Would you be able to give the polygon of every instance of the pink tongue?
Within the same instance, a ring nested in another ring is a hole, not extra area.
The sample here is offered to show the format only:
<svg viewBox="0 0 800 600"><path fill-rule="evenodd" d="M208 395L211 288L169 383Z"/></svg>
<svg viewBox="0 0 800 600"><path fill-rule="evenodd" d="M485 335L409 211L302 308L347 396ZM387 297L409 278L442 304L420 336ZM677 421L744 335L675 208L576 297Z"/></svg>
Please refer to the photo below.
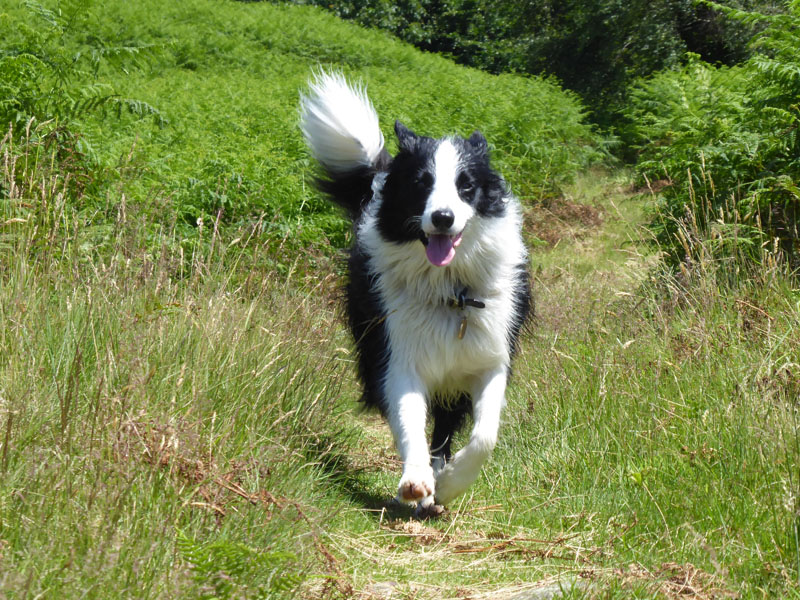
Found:
<svg viewBox="0 0 800 600"><path fill-rule="evenodd" d="M450 235L432 234L428 238L428 243L426 247L426 252L428 260L435 266L446 266L452 261L455 255L455 250L453 240Z"/></svg>

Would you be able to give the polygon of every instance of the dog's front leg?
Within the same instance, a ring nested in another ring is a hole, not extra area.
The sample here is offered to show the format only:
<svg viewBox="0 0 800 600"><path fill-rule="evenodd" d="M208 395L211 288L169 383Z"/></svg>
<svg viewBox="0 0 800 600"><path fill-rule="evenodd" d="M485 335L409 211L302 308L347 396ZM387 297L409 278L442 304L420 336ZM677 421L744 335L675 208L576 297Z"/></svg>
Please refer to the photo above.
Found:
<svg viewBox="0 0 800 600"><path fill-rule="evenodd" d="M507 379L507 371L504 366L489 373L480 380L473 391L473 411L474 425L469 442L454 455L453 459L438 472L436 480L436 502L443 505L464 492L479 476L482 465L490 455L496 444L501 412L505 402L505 391Z"/></svg>
<svg viewBox="0 0 800 600"><path fill-rule="evenodd" d="M394 437L396 447L403 464L403 472L398 489L398 499L407 502L418 502L422 504L432 504L435 487L434 479L426 437L427 403L422 383L412 369L390 368L386 381L385 388L387 406L386 415Z"/></svg>

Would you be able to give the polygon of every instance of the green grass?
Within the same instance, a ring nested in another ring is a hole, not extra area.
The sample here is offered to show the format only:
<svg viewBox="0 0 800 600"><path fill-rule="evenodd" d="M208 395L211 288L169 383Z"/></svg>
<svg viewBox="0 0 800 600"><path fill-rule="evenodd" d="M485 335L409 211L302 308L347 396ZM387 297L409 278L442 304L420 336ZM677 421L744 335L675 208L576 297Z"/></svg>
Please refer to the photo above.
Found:
<svg viewBox="0 0 800 600"><path fill-rule="evenodd" d="M187 260L166 251L154 256L144 251L143 228L120 212L113 233L116 251L105 263L80 256L85 236L77 219L2 218L5 261L0 306L3 325L0 336L3 439L0 502L1 589L12 596L162 597L197 594L207 582L198 583L176 547L177 536L230 549L239 542L262 553L276 549L294 554L286 567L288 574L327 573L321 544L316 541L317 529L326 522L324 505L317 504L323 475L304 456L305 448L319 437L318 424L331 420L326 432L335 432L338 408L333 408L343 381L332 315L314 305L328 280L302 291L288 286L270 271L219 270L231 241L217 238L207 253L197 252ZM36 197L32 180L11 201ZM175 272L186 262L190 265L183 279L176 283Z"/></svg>
<svg viewBox="0 0 800 600"><path fill-rule="evenodd" d="M534 252L538 315L524 339L497 450L476 485L439 520L415 523L406 509L389 504L400 470L386 427L376 416L359 412L348 337L338 316L334 275L318 270L286 280L259 258L273 251L251 231L205 231L191 249L171 242L176 230L163 227L159 240L120 207L108 232L113 252L100 259L84 247L94 234L63 208L2 212L3 285L0 291L0 469L0 589L7 597L354 597L389 585L403 598L499 597L560 582L573 587L571 597L631 598L678 597L691 587L696 596L785 597L798 594L797 496L800 447L797 431L799 295L776 270L758 284L724 292L699 270L685 273L683 281L658 274L652 247L640 241L646 198L624 194L621 180L590 172L569 189L563 203L592 206L602 218L591 227L578 219L558 226L560 241ZM33 178L18 172L8 206L57 201L60 180ZM13 164L14 149L5 143L5 164ZM29 175L47 171L28 162Z"/></svg>
<svg viewBox="0 0 800 600"><path fill-rule="evenodd" d="M350 229L344 218L312 189L313 166L299 130L299 97L315 69L336 69L368 86L390 148L394 148L393 123L397 118L425 135L468 134L480 127L495 148L495 159L519 195L531 199L554 194L576 171L599 157L599 138L583 120L583 110L574 96L541 79L491 75L458 66L440 56L423 53L384 34L341 21L317 8L227 1L195 0L180 3L73 0L44 2L52 13L31 4L12 8L0 21L0 80L10 108L0 102L0 117L15 119L20 132L34 115L33 130L43 137L57 123L78 134L77 150L95 176L81 204L104 219L108 204L116 205L121 192L137 202L139 212L151 212L150 220L177 219L183 236L192 236L198 218L239 224L261 217L272 240L288 238L294 249L345 247ZM119 99L133 101L158 112L121 110Z"/></svg>

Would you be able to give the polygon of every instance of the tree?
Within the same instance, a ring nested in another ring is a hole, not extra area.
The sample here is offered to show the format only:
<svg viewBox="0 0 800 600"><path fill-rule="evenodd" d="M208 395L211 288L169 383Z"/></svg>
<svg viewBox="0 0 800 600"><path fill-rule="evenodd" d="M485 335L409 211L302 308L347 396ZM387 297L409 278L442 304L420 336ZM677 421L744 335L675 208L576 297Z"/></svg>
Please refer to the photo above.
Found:
<svg viewBox="0 0 800 600"><path fill-rule="evenodd" d="M684 62L687 52L694 52L707 62L730 65L749 57L747 45L755 30L753 25L728 19L719 12L689 0L405 0L396 3L385 0L350 0L334 3L323 0L293 0L297 3L317 4L344 18L389 31L422 49L449 55L459 62L491 72L517 72L557 77L566 87L580 95L597 123L606 126L616 125L621 117L631 82L660 70L678 66ZM775 13L779 5L769 0L726 0L723 4L736 8L759 8L762 12Z"/></svg>

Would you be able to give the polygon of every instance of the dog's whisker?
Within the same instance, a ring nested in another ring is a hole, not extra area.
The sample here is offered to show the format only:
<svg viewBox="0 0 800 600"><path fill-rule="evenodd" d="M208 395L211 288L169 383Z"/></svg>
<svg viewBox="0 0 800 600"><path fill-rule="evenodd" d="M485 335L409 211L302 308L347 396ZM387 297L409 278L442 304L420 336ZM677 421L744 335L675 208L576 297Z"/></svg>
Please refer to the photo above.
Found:
<svg viewBox="0 0 800 600"><path fill-rule="evenodd" d="M416 234L422 232L422 217L420 216L413 215L404 220L403 227L407 230Z"/></svg>

